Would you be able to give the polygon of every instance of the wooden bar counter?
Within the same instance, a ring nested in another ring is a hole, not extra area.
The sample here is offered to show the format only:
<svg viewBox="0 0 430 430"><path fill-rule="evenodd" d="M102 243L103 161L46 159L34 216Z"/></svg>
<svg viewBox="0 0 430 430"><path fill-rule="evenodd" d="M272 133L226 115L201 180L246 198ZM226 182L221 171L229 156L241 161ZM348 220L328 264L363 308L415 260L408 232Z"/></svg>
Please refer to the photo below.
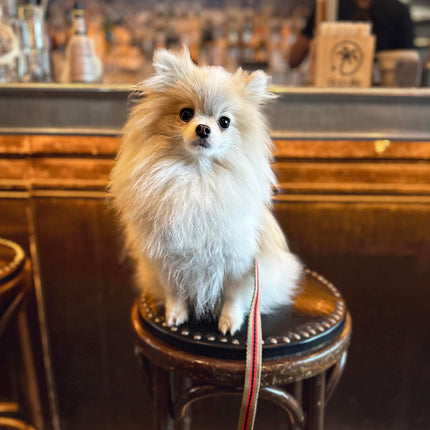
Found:
<svg viewBox="0 0 430 430"><path fill-rule="evenodd" d="M367 90L272 88L279 96L267 109L275 145L274 165L280 183L274 197L274 208L293 248L307 265L331 280L346 298L355 326L346 372L327 410L327 429L346 428L353 429L424 428L430 419L427 401L430 391L430 327L427 320L430 313L430 98L430 89L371 89ZM36 85L0 86L0 235L19 242L31 255L34 271L33 332L36 342L47 429L64 429L141 430L152 418L133 352L129 315L133 299L131 263L123 257L120 231L107 199L106 185L120 141L121 129L125 121L130 87ZM204 406L194 408L196 428L221 428L219 415L225 414L235 423L237 410L235 402L221 401L213 416L208 418ZM263 402L258 409L262 428L275 428L282 416Z"/></svg>

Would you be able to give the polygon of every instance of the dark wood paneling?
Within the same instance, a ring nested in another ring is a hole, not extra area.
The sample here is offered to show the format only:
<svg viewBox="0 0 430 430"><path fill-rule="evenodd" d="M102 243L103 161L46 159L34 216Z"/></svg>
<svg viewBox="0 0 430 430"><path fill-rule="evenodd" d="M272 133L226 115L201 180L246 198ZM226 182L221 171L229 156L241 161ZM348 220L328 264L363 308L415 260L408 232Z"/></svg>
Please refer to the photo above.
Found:
<svg viewBox="0 0 430 430"><path fill-rule="evenodd" d="M275 140L275 157L279 159L285 158L296 159L348 159L352 160L367 159L379 160L383 159L388 160L430 160L430 142L420 141L395 141L383 139L376 139L374 140L357 140L353 141L343 140Z"/></svg>
<svg viewBox="0 0 430 430"><path fill-rule="evenodd" d="M98 136L77 136L39 135L39 136L30 136L31 148L32 154L56 154L80 156L81 155L90 155L94 157L101 156L107 156L113 158L118 150L120 143L120 137Z"/></svg>
<svg viewBox="0 0 430 430"><path fill-rule="evenodd" d="M9 194L6 193L2 195L0 193L0 236L16 242L20 244L25 249L28 255L29 243L29 236L27 214L27 209L29 206L28 196L24 193L16 193L14 198Z"/></svg>
<svg viewBox="0 0 430 430"><path fill-rule="evenodd" d="M289 237L292 248L298 252L306 264L323 274L339 288L345 298L353 318L353 337L345 373L338 388L329 405L327 416L327 429L346 429L350 430L375 429L381 430L390 428L424 430L430 419L428 404L430 380L430 327L429 323L430 307L429 289L430 275L430 204L396 203L360 202L359 196L355 202L314 202L310 199L306 202L284 202L275 205L276 213Z"/></svg>
<svg viewBox="0 0 430 430"><path fill-rule="evenodd" d="M426 163L395 163L381 162L377 163L325 162L278 162L273 165L282 192L321 193L363 193L382 194L386 193L395 194L425 194L430 195L430 165Z"/></svg>
<svg viewBox="0 0 430 430"><path fill-rule="evenodd" d="M32 187L36 189L97 189L102 190L106 188L108 175L113 166L113 160L97 159L61 158L35 158L32 162Z"/></svg>
<svg viewBox="0 0 430 430"><path fill-rule="evenodd" d="M129 316L134 294L132 290L131 267L127 260L121 262L121 243L117 229L103 199L58 198L35 198L36 229L40 258L41 274L44 291L52 349L52 357L59 402L62 430L89 429L116 430L121 427L130 430L142 428L140 423L147 422L151 412L142 406L146 398L137 363L133 354L133 341Z"/></svg>
<svg viewBox="0 0 430 430"><path fill-rule="evenodd" d="M31 137L27 135L0 135L0 152L1 156L12 154L28 154L31 152L30 145L30 141Z"/></svg>

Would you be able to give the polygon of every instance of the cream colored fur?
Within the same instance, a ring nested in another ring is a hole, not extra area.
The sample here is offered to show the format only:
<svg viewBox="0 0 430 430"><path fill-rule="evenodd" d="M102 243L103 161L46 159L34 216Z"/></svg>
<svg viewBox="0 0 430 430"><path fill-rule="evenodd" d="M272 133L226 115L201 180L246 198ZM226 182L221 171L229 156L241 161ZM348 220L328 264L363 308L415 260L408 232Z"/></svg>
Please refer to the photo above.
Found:
<svg viewBox="0 0 430 430"><path fill-rule="evenodd" d="M271 187L275 180L270 166L271 142L261 110L264 103L273 96L267 90L268 78L261 70L250 74L239 69L233 76L220 67L198 67L191 62L188 50L184 48L180 55L163 50L156 51L154 66L157 73L138 87L144 98L134 108L125 127L122 145L112 174L110 191L125 229L128 248L137 263L137 278L142 290L152 286L150 294L165 304L167 325L180 325L188 319L191 308L198 319L209 314L217 314L220 332L233 334L240 328L250 305L253 289L253 260L258 258L261 275L261 312L266 313L290 301L301 273L301 266L297 258L289 251L283 234L271 212ZM199 145L196 130L197 124L206 124L211 130L206 147ZM187 107L194 109L194 117L188 122L181 121L180 110ZM217 122L221 116L227 116L231 122L227 129L222 129Z"/></svg>

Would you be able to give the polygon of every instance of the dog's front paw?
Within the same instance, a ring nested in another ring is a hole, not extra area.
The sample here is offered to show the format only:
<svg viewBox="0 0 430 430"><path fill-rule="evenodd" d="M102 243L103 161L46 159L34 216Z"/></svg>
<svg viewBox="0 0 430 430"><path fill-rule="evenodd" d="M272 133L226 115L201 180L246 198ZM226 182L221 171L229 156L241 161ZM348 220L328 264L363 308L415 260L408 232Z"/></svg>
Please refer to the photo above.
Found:
<svg viewBox="0 0 430 430"><path fill-rule="evenodd" d="M180 301L177 301L173 303L166 303L166 322L169 327L174 326L178 326L184 323L188 320L188 310L186 304Z"/></svg>
<svg viewBox="0 0 430 430"><path fill-rule="evenodd" d="M225 335L229 333L233 335L241 328L243 321L244 316L242 312L235 310L228 306L224 306L218 321L218 327L221 333Z"/></svg>

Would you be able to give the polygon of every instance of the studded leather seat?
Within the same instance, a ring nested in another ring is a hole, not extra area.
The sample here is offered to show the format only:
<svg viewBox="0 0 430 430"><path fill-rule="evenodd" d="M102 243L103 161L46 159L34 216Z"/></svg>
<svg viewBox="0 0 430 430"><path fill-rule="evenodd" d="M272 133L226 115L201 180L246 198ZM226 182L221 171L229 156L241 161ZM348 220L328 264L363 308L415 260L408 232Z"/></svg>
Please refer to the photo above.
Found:
<svg viewBox="0 0 430 430"><path fill-rule="evenodd" d="M269 399L284 409L292 424L304 429L323 429L325 403L332 393L342 373L351 334L351 320L342 296L333 285L317 273L306 269L299 291L292 305L281 309L272 315L262 317L263 357L260 397ZM164 319L164 308L158 307L148 297L142 296L135 303L132 312L132 320L137 339L136 350L153 394L154 428L165 429L173 422L180 421L186 413L189 405L203 397L240 393L244 382L246 345L246 328L234 336L225 336L218 331L216 321L197 322L193 319L179 327L168 327ZM172 387L172 381L177 380L178 376L188 381L177 395L178 387ZM176 378L168 377L171 372Z"/></svg>

